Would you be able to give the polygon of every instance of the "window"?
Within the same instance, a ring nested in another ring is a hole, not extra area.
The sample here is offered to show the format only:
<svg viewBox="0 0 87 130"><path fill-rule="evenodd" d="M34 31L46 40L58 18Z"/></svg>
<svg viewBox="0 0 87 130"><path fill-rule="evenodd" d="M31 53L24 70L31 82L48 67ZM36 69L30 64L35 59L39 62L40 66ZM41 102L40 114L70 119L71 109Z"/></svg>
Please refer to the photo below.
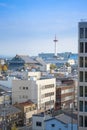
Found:
<svg viewBox="0 0 87 130"><path fill-rule="evenodd" d="M83 111L83 101L79 101L79 110L82 111Z"/></svg>
<svg viewBox="0 0 87 130"><path fill-rule="evenodd" d="M22 88L25 89L25 87Z"/></svg>
<svg viewBox="0 0 87 130"><path fill-rule="evenodd" d="M85 38L87 38L87 28L85 28Z"/></svg>
<svg viewBox="0 0 87 130"><path fill-rule="evenodd" d="M50 125L53 127L55 127L55 124Z"/></svg>
<svg viewBox="0 0 87 130"><path fill-rule="evenodd" d="M79 62L80 67L83 67L83 57L80 57L79 60L80 64Z"/></svg>
<svg viewBox="0 0 87 130"><path fill-rule="evenodd" d="M84 49L84 45L83 42L80 42L80 53L83 53Z"/></svg>
<svg viewBox="0 0 87 130"><path fill-rule="evenodd" d="M87 42L85 42L85 53L87 53Z"/></svg>
<svg viewBox="0 0 87 130"><path fill-rule="evenodd" d="M84 28L80 28L80 38L84 38Z"/></svg>
<svg viewBox="0 0 87 130"><path fill-rule="evenodd" d="M85 101L85 112L87 112L87 101Z"/></svg>
<svg viewBox="0 0 87 130"><path fill-rule="evenodd" d="M51 93L47 93L46 92L45 97L48 97L54 95L54 92L49 92Z"/></svg>
<svg viewBox="0 0 87 130"><path fill-rule="evenodd" d="M87 127L87 116L85 116L85 127Z"/></svg>
<svg viewBox="0 0 87 130"><path fill-rule="evenodd" d="M36 126L42 126L42 122L36 122Z"/></svg>
<svg viewBox="0 0 87 130"><path fill-rule="evenodd" d="M85 86L85 97L87 97L87 86Z"/></svg>
<svg viewBox="0 0 87 130"><path fill-rule="evenodd" d="M83 97L83 86L81 86L80 85L79 90L80 97Z"/></svg>
<svg viewBox="0 0 87 130"><path fill-rule="evenodd" d="M28 87L26 87L26 90L28 90Z"/></svg>
<svg viewBox="0 0 87 130"><path fill-rule="evenodd" d="M87 72L85 72L85 82L87 82Z"/></svg>
<svg viewBox="0 0 87 130"><path fill-rule="evenodd" d="M81 126L82 128L83 124L83 116L79 116L79 126Z"/></svg>
<svg viewBox="0 0 87 130"><path fill-rule="evenodd" d="M81 70L79 76L80 76L79 79L80 77L80 82L83 82L83 72Z"/></svg>
<svg viewBox="0 0 87 130"><path fill-rule="evenodd" d="M27 107L26 110L27 113L29 111Z"/></svg>

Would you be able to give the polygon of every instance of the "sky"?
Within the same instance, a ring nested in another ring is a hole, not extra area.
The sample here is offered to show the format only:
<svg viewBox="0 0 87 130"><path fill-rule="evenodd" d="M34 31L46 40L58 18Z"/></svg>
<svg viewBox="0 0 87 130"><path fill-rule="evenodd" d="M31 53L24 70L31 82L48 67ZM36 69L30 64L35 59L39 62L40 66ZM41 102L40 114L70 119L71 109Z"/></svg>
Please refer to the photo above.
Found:
<svg viewBox="0 0 87 130"><path fill-rule="evenodd" d="M0 0L0 55L5 55L14 56L17 54L27 55L31 56L35 56L42 52L47 53L54 53L54 43L53 41L56 34L57 41L58 39L57 46L57 53L66 52L78 53L78 23L82 20L86 21L87 19L87 0Z"/></svg>

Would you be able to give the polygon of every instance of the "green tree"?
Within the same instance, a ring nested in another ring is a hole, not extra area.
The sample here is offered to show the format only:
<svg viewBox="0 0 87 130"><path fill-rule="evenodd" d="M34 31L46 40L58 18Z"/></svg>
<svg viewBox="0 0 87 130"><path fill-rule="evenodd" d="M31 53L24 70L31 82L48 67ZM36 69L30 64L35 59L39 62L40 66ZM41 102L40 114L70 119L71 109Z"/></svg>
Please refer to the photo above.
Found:
<svg viewBox="0 0 87 130"><path fill-rule="evenodd" d="M18 130L15 124L14 123L11 129L12 130Z"/></svg>
<svg viewBox="0 0 87 130"><path fill-rule="evenodd" d="M55 64L51 64L50 66L50 70L51 69L53 70L57 68Z"/></svg>
<svg viewBox="0 0 87 130"><path fill-rule="evenodd" d="M65 64L66 67L70 67L70 65L67 61Z"/></svg>

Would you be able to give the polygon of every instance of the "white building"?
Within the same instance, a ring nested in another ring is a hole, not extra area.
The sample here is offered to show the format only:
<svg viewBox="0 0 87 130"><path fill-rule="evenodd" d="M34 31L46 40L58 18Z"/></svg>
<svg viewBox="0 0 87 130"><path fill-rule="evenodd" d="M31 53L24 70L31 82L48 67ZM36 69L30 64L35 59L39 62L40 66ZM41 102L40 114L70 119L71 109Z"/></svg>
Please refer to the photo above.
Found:
<svg viewBox="0 0 87 130"><path fill-rule="evenodd" d="M44 78L37 79L34 77L35 78L30 78L30 80L13 80L12 85L12 102L13 104L17 102L19 103L24 102L30 99L32 101L36 103L37 103L38 110L39 109L49 109L54 107L56 93L55 88L56 90L56 82L55 78L48 78L44 77Z"/></svg>
<svg viewBox="0 0 87 130"><path fill-rule="evenodd" d="M50 72L50 63L46 63L42 58L38 57L36 57L36 61L40 63L41 66L39 66L40 71L43 71Z"/></svg>
<svg viewBox="0 0 87 130"><path fill-rule="evenodd" d="M35 77L36 79L40 79L41 77L41 72L39 71L32 71L28 72L28 79L31 78Z"/></svg>
<svg viewBox="0 0 87 130"><path fill-rule="evenodd" d="M69 59L68 62L70 65L75 65L75 60L73 59Z"/></svg>
<svg viewBox="0 0 87 130"><path fill-rule="evenodd" d="M78 47L79 62L79 66L78 71L79 69L79 74L78 89L78 120L79 130L87 130L87 22L81 22L80 21L78 30L79 34L78 41L78 45L79 49Z"/></svg>

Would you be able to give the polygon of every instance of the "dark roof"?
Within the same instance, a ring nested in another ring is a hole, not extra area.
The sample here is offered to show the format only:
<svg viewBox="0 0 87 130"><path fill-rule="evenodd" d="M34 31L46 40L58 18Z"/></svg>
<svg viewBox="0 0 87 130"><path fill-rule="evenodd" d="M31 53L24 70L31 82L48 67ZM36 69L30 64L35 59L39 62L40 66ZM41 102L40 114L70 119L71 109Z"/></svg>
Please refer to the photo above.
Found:
<svg viewBox="0 0 87 130"><path fill-rule="evenodd" d="M34 63L32 64L37 63L36 61L31 58L27 55L15 55L19 57L23 60L24 60L25 63L32 63L30 64Z"/></svg>
<svg viewBox="0 0 87 130"><path fill-rule="evenodd" d="M21 110L11 105L5 107L6 113L5 112L6 116L9 115L16 113L14 114L22 112L21 111ZM3 112L4 108L1 104L0 106L0 116L4 116Z"/></svg>
<svg viewBox="0 0 87 130"><path fill-rule="evenodd" d="M19 104L19 105L26 106L27 106L35 104L33 102L29 100L29 101L24 102L20 103Z"/></svg>
<svg viewBox="0 0 87 130"><path fill-rule="evenodd" d="M56 121L60 122L65 125L65 124L67 124L62 121L54 117L52 118L46 119L45 122L47 122L51 120L56 120Z"/></svg>

